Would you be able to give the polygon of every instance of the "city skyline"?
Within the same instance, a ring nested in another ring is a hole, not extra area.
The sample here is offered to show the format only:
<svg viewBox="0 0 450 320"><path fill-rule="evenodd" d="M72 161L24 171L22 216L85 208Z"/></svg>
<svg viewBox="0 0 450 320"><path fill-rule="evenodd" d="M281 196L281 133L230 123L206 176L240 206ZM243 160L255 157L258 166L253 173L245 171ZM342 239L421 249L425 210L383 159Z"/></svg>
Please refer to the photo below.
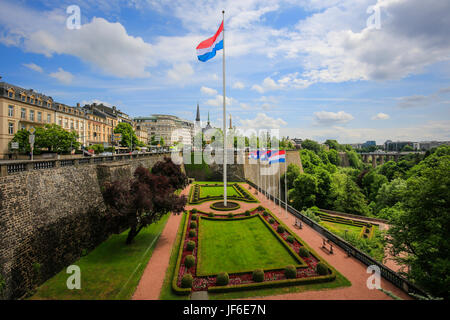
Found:
<svg viewBox="0 0 450 320"><path fill-rule="evenodd" d="M117 1L101 1L91 4L80 1L48 1L4 2L0 18L0 52L4 58L0 64L2 81L41 92L69 105L102 102L110 106L114 105L133 117L162 113L175 115L190 121L195 119L195 107L199 100L203 122L209 109L213 126L221 127L221 54L206 65L196 61L195 47L198 42L213 33L220 23L222 6L226 12L225 26L227 33L227 89L228 109L238 127L258 128L263 123L265 128L280 128L281 135L321 141L331 138L343 143L357 143L375 139L379 145L387 140L450 140L448 105L450 101L450 42L446 33L449 27L445 17L449 4L434 0L424 4L418 1L361 1L356 5L348 1L316 1L309 3L302 1L265 1L238 3L231 1L215 4L206 1L192 5L185 1L177 1L176 11L164 2L135 1L127 7L120 8ZM81 30L66 29L66 7L74 4L81 8ZM368 7L378 3L381 15L381 29L370 29L366 24ZM437 18L432 21L424 18L431 15Z"/></svg>

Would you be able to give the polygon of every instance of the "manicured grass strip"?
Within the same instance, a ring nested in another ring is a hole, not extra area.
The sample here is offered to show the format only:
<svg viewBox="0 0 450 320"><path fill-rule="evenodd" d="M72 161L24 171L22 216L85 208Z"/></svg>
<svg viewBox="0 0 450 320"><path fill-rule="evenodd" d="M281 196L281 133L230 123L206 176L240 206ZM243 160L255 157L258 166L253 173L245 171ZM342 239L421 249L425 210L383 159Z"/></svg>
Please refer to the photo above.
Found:
<svg viewBox="0 0 450 320"><path fill-rule="evenodd" d="M264 224L257 215L251 219L233 220L219 220L201 219L200 225L198 261L197 270L197 275L213 275L223 272L233 273L245 271L251 271L258 268L267 269L272 269L283 268L287 265L292 264L297 265L299 263L286 249Z"/></svg>
<svg viewBox="0 0 450 320"><path fill-rule="evenodd" d="M205 198L209 195L210 197L223 196L224 192L224 187L222 186L218 187L214 186L202 186L200 190L200 198ZM228 186L227 189L227 196L240 196L236 190L233 186Z"/></svg>
<svg viewBox="0 0 450 320"><path fill-rule="evenodd" d="M69 276L64 269L52 278L48 280L37 289L37 292L30 298L37 300L41 299L64 300L112 300L119 299L123 300L131 298L137 286L147 264L152 254L158 238L165 226L169 216L167 213L160 221L145 228L140 232L131 245L126 245L125 241L128 231L118 235L113 235L86 256L72 264L79 266L81 270L81 290L69 290L66 285L66 281Z"/></svg>
<svg viewBox="0 0 450 320"><path fill-rule="evenodd" d="M186 220L188 216L185 214L183 214L182 220L181 220L174 245L172 249L169 265L167 269L164 281L161 290L159 298L161 300L188 300L189 296L185 295L185 296L177 294L172 290L172 283L173 279L179 252L182 241L182 237L184 229L184 225Z"/></svg>

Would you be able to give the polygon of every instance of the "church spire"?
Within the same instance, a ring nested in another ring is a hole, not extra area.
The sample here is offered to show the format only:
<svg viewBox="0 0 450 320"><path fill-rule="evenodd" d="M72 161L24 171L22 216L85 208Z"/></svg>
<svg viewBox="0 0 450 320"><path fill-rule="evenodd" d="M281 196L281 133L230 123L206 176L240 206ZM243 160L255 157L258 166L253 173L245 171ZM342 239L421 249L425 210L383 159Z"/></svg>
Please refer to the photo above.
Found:
<svg viewBox="0 0 450 320"><path fill-rule="evenodd" d="M230 125L229 129L232 129L232 117L230 112Z"/></svg>
<svg viewBox="0 0 450 320"><path fill-rule="evenodd" d="M210 122L210 114L208 109L208 121L207 123L209 126Z"/></svg>
<svg viewBox="0 0 450 320"><path fill-rule="evenodd" d="M197 109L196 122L200 122L200 116L199 103L197 103Z"/></svg>

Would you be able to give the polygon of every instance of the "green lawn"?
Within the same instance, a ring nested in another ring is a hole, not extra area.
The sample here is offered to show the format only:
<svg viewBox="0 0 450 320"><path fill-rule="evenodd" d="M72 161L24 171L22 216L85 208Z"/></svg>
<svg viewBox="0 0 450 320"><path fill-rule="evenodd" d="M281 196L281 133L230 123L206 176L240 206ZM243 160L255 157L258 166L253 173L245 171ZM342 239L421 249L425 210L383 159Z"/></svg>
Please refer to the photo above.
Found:
<svg viewBox="0 0 450 320"><path fill-rule="evenodd" d="M345 232L345 230L348 230L348 232L353 234L357 236L360 234L362 227L359 227L345 224L323 221L323 224L327 226L331 227L331 229L335 229L341 232Z"/></svg>
<svg viewBox="0 0 450 320"><path fill-rule="evenodd" d="M119 235L113 235L86 256L74 263L81 268L81 290L71 290L67 289L66 283L68 276L65 269L41 285L30 299L42 299L73 300L77 299L90 300L94 299L97 300L130 299L135 291L144 270L152 254L158 238L164 227L170 214L167 214L158 222L147 227L142 230L131 245L125 245L125 240L127 235L127 231Z"/></svg>
<svg viewBox="0 0 450 320"><path fill-rule="evenodd" d="M200 189L200 198L206 198L208 195L212 197L217 196L223 196L224 192L224 187L222 186L218 187L214 186L202 186ZM234 187L228 185L227 190L227 196L240 196L237 192Z"/></svg>
<svg viewBox="0 0 450 320"><path fill-rule="evenodd" d="M213 220L201 219L199 226L200 233L197 272L198 275L213 275L222 272L233 273L243 271L251 271L258 268L268 269L269 268L283 268L287 265L291 264L298 265L300 262L296 260L280 242L259 217L249 218L251 219L239 220Z"/></svg>

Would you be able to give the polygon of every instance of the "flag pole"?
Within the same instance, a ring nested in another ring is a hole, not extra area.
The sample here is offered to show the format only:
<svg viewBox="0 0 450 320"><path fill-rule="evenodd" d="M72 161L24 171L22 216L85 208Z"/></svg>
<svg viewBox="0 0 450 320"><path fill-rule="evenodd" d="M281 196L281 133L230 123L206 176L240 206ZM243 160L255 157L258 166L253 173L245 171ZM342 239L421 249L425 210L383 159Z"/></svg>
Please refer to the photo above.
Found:
<svg viewBox="0 0 450 320"><path fill-rule="evenodd" d="M287 200L287 163L286 165L287 159L287 154L286 152L285 167L285 203L286 217L288 217L288 213L287 206L288 205Z"/></svg>
<svg viewBox="0 0 450 320"><path fill-rule="evenodd" d="M281 196L281 181L280 164L278 164L278 204L280 208L280 217L282 213Z"/></svg>
<svg viewBox="0 0 450 320"><path fill-rule="evenodd" d="M226 11L222 10L223 18L223 140L224 138L223 145L223 170L224 192L224 206L227 207L227 172L226 141L227 137L226 130L226 98L225 75L225 35L224 12Z"/></svg>

